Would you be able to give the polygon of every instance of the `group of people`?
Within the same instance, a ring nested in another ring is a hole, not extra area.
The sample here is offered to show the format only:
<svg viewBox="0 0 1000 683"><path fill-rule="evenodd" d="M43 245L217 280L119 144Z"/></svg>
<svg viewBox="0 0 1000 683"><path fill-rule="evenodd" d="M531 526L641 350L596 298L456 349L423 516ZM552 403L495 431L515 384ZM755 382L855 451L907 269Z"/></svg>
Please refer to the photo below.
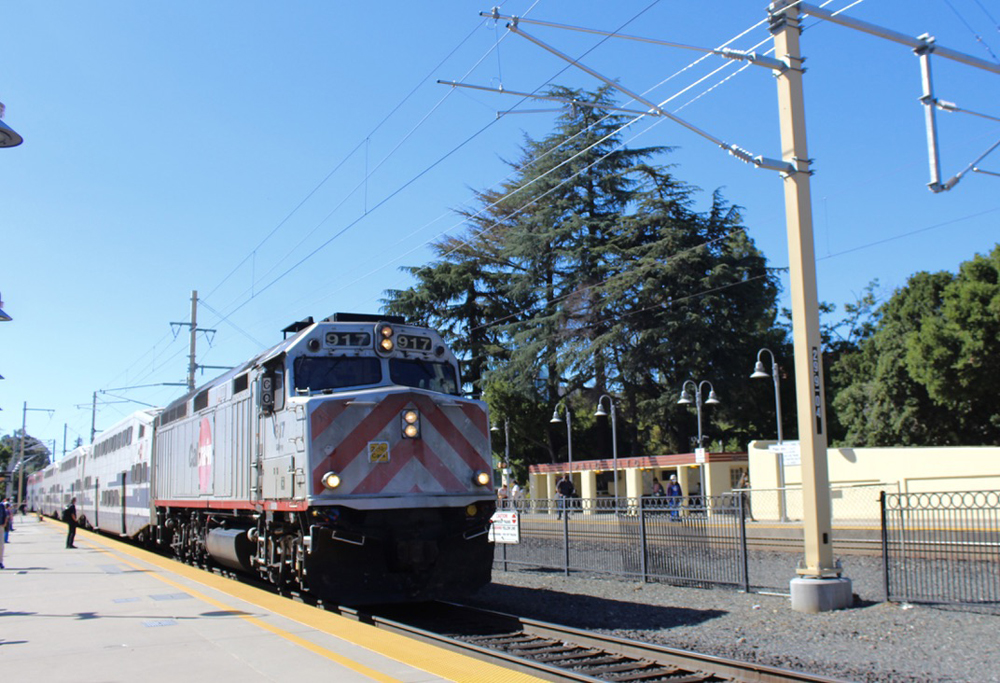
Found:
<svg viewBox="0 0 1000 683"><path fill-rule="evenodd" d="M5 569L4 562L5 545L9 540L9 533L14 530L13 522L15 509L7 498L0 502L0 528L2 532L0 536L0 570ZM75 496L63 511L63 521L67 523L68 529L66 543L67 548L75 548L74 542L77 525L76 499ZM26 504L22 502L20 509L22 516L25 514Z"/></svg>
<svg viewBox="0 0 1000 683"><path fill-rule="evenodd" d="M672 519L678 519L685 502L685 496L676 474L671 474L665 488L658 478L653 477L651 494L655 499L663 498ZM557 518L561 519L564 513L568 520L572 507L572 501L577 495L573 482L569 474L564 474L556 482ZM524 497L524 489L515 481L509 489L505 483L497 490L498 508L508 508L521 509L521 502ZM703 502L700 483L696 481L690 494L687 498L687 506L691 514L704 514ZM749 485L749 473L743 472L738 489L742 489L744 515L751 519L748 493Z"/></svg>
<svg viewBox="0 0 1000 683"><path fill-rule="evenodd" d="M521 509L521 502L524 498L524 490L516 480L510 488L504 483L497 491L498 503L498 508L507 508L512 507L515 509Z"/></svg>
<svg viewBox="0 0 1000 683"><path fill-rule="evenodd" d="M678 518L683 500L683 491L677 479L676 474L671 474L666 491L658 479L655 476L652 481L652 494L654 498L666 497L667 507L672 518Z"/></svg>

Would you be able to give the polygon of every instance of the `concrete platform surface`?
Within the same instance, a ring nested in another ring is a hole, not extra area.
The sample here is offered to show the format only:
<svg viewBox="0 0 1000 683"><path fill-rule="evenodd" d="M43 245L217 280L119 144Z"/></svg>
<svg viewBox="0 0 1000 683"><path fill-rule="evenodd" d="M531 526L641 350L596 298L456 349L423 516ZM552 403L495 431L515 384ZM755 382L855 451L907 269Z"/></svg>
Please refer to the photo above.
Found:
<svg viewBox="0 0 1000 683"><path fill-rule="evenodd" d="M522 683L539 679L384 631L226 579L81 530L77 532L76 549L65 549L65 525L31 516L16 516L0 574L0 674L4 679L52 683L127 682L160 683L310 681L409 683L441 681Z"/></svg>

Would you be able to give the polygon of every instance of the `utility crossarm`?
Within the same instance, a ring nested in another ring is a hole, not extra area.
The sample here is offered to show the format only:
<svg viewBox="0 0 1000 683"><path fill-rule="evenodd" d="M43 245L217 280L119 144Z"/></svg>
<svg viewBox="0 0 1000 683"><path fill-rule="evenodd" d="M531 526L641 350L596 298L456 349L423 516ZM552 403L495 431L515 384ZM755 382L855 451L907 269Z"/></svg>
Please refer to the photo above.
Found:
<svg viewBox="0 0 1000 683"><path fill-rule="evenodd" d="M968 114L995 121L1000 122L1000 117L994 116L958 107L955 103L937 99L934 103L937 108L943 111L950 112L954 112Z"/></svg>
<svg viewBox="0 0 1000 683"><path fill-rule="evenodd" d="M839 14L805 3L798 3L798 10L802 13L881 38L902 44L913 49L920 60L921 76L923 92L920 100L924 107L930 177L928 188L936 193L952 189L970 169L977 171L976 164L997 148L999 142L961 171L942 183L936 116L936 109L971 114L1000 122L996 117L960 109L952 103L938 100L934 94L930 57L934 55L1000 75L1000 65L938 45L932 36L925 34L915 38L890 29Z"/></svg>
<svg viewBox="0 0 1000 683"><path fill-rule="evenodd" d="M508 30L525 38L554 55L649 108L649 112L643 112L639 115L661 116L671 120L713 143L743 162L762 168L776 171L786 174L793 174L799 171L793 164L784 161L753 154L735 144L728 143L720 139L667 111L660 106L599 73L537 38L519 29L514 21L507 24ZM438 81L442 83L449 83L455 87L472 87L483 90L491 89L480 86L465 86L459 83ZM508 91L498 88L496 92L508 93ZM533 95L526 94L523 96L537 97ZM782 62L782 71L785 66Z"/></svg>
<svg viewBox="0 0 1000 683"><path fill-rule="evenodd" d="M984 173L988 175L1000 175L1000 174L983 171L977 167L978 163L1000 146L1000 140L991 146L988 150L972 162L964 169L956 174L949 180L942 184L941 189L943 191L949 190L957 184L965 174L971 170L977 172Z"/></svg>
<svg viewBox="0 0 1000 683"><path fill-rule="evenodd" d="M963 63L967 65L1000 74L1000 65L934 44L932 39L927 36L913 37L867 22L851 18L842 14L835 14L825 9L805 3L798 3L797 7L800 12L869 34L903 44L915 50L930 48L936 56L942 57Z"/></svg>
<svg viewBox="0 0 1000 683"><path fill-rule="evenodd" d="M573 98L545 95L509 90L502 87L497 88L444 80L438 80L437 84L449 85L453 87L470 89L517 96L534 99L566 103L575 106L580 106L637 115L641 116L655 114L655 112L644 111L611 106L588 102Z"/></svg>
<svg viewBox="0 0 1000 683"><path fill-rule="evenodd" d="M729 59L746 61L752 64L778 70L782 70L789 67L785 62L754 52L749 52L728 48L708 48L608 31L600 30L514 16L499 14L497 7L490 12L480 12L480 16L492 18L496 20L505 20L516 26L520 23L524 23L599 35L670 47L685 49L718 55Z"/></svg>

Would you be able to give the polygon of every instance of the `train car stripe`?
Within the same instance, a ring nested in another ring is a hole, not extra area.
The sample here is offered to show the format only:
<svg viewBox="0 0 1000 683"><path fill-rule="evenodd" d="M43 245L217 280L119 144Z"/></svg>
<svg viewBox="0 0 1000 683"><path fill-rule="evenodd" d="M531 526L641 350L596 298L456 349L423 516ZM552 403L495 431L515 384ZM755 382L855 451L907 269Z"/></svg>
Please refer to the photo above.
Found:
<svg viewBox="0 0 1000 683"><path fill-rule="evenodd" d="M342 473L357 458L367 453L368 443L377 438L393 418L397 417L411 397L407 394L397 394L388 396L382 401L367 415L358 424L313 471L314 479L314 490L323 491L322 477L325 472L332 469ZM314 432L311 436L314 443L321 433Z"/></svg>
<svg viewBox="0 0 1000 683"><path fill-rule="evenodd" d="M350 401L329 401L323 403L314 410L310 419L310 424L311 432L314 436L320 434L328 428L347 408Z"/></svg>
<svg viewBox="0 0 1000 683"><path fill-rule="evenodd" d="M455 423L429 398L424 401L418 401L421 406L421 413L434 427L443 438L472 470L483 468L484 464L482 457L475 447L466 437Z"/></svg>

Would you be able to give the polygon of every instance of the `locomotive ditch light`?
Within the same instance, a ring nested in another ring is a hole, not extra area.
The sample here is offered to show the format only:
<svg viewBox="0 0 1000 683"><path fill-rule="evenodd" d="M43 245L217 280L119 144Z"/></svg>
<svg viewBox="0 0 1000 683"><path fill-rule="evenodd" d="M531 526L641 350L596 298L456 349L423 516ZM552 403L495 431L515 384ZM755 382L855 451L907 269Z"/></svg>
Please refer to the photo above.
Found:
<svg viewBox="0 0 1000 683"><path fill-rule="evenodd" d="M485 471L480 471L475 474L473 481L477 485L487 487L490 483L490 474Z"/></svg>
<svg viewBox="0 0 1000 683"><path fill-rule="evenodd" d="M391 352L394 347L393 341L389 338L383 338L379 343L380 349L386 352Z"/></svg>
<svg viewBox="0 0 1000 683"><path fill-rule="evenodd" d="M340 475L333 471L330 471L323 475L322 482L325 487L332 490L338 487L341 483L341 479Z"/></svg>
<svg viewBox="0 0 1000 683"><path fill-rule="evenodd" d="M469 517L475 517L478 512L478 508L475 504L471 504L466 507L465 513Z"/></svg>
<svg viewBox="0 0 1000 683"><path fill-rule="evenodd" d="M402 427L402 433L404 438L413 439L419 437L420 433L419 414L417 410L409 409L401 413Z"/></svg>

